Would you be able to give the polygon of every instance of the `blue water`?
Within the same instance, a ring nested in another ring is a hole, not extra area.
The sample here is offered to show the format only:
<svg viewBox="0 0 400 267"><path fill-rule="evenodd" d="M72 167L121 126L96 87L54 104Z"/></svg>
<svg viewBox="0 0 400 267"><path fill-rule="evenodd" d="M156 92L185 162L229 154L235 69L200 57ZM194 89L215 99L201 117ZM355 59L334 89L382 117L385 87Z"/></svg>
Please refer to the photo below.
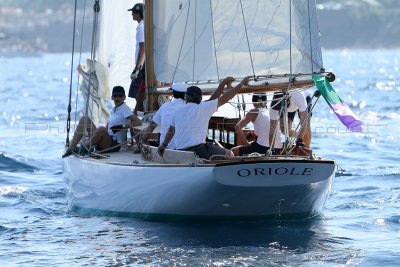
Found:
<svg viewBox="0 0 400 267"><path fill-rule="evenodd" d="M101 217L83 217L69 211L62 176L61 156L66 137L65 126L69 86L70 54L46 54L41 57L0 58L0 266L119 266L124 265L143 266L332 266L398 266L400 259L400 169L398 147L400 136L400 50L372 51L349 51L324 51L324 62L327 69L335 72L337 79L333 84L341 96L364 122L365 133L357 134L347 132L323 101L319 101L314 111L312 122L314 152L337 161L339 168L332 191L322 215L310 220L283 222L238 222L190 223L152 222L129 218ZM76 91L76 76L72 91Z"/></svg>

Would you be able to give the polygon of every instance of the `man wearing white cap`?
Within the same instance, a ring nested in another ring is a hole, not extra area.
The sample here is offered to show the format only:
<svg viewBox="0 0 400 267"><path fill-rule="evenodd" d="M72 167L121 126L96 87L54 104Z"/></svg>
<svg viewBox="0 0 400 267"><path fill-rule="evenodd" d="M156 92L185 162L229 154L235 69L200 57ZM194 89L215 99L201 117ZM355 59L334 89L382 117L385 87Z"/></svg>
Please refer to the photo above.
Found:
<svg viewBox="0 0 400 267"><path fill-rule="evenodd" d="M163 143L166 135L168 132L169 127L175 111L181 105L185 104L185 94L188 87L185 83L174 83L171 87L173 94L173 100L162 105L153 117L153 122L160 126L160 143ZM167 149L175 149L175 139L173 138L169 143Z"/></svg>
<svg viewBox="0 0 400 267"><path fill-rule="evenodd" d="M176 149L188 151L193 151L199 158L209 159L214 155L220 155L233 156L232 152L221 147L211 142L206 142L206 138L208 134L208 129L209 121L212 116L218 109L218 108L226 103L231 99L241 90L243 86L248 84L250 76L244 78L239 84L234 87L230 86L235 79L232 77L228 77L221 81L217 89L209 100L202 102L202 92L200 88L196 86L191 86L187 88L185 99L186 103L177 108L171 121L171 125L165 138L164 142L160 142L158 149L158 153L162 156L169 143L172 138L176 138L175 143ZM225 87L230 89L221 95Z"/></svg>

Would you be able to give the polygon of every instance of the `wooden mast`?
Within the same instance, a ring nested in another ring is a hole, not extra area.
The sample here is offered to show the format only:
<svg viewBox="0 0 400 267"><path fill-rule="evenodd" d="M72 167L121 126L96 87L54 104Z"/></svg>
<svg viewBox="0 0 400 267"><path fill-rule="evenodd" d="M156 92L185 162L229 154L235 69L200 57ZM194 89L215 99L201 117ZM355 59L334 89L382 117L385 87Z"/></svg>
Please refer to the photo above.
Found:
<svg viewBox="0 0 400 267"><path fill-rule="evenodd" d="M148 111L151 112L158 108L157 101L157 95L155 95L157 82L156 81L154 73L154 63L153 44L154 40L153 27L153 0L145 0L145 14L144 18L145 40L145 62L146 84L146 88L148 103Z"/></svg>

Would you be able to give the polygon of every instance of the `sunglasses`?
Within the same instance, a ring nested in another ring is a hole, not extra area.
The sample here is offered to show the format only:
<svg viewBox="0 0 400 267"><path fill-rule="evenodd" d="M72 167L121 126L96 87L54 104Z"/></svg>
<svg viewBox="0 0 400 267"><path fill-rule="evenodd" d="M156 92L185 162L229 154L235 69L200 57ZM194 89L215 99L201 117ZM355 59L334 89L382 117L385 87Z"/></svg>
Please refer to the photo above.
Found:
<svg viewBox="0 0 400 267"><path fill-rule="evenodd" d="M120 97L121 98L125 96L122 94L113 94L114 99L116 97Z"/></svg>

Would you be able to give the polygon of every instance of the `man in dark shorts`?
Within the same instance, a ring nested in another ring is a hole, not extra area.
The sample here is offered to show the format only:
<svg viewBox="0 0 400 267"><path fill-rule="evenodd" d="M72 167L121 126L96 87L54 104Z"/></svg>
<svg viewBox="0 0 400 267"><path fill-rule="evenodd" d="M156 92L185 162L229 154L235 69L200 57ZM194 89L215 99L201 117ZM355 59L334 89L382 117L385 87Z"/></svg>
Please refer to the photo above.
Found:
<svg viewBox="0 0 400 267"><path fill-rule="evenodd" d="M136 3L132 8L127 10L132 12L132 16L133 20L138 22L138 25L136 29L136 46L135 63L135 67L130 77L131 79L131 83L128 96L136 99L136 105L134 111L135 115L139 111L144 111L144 104L143 104L145 97L145 71L144 62L145 58L144 35L144 13L144 5L141 3Z"/></svg>

